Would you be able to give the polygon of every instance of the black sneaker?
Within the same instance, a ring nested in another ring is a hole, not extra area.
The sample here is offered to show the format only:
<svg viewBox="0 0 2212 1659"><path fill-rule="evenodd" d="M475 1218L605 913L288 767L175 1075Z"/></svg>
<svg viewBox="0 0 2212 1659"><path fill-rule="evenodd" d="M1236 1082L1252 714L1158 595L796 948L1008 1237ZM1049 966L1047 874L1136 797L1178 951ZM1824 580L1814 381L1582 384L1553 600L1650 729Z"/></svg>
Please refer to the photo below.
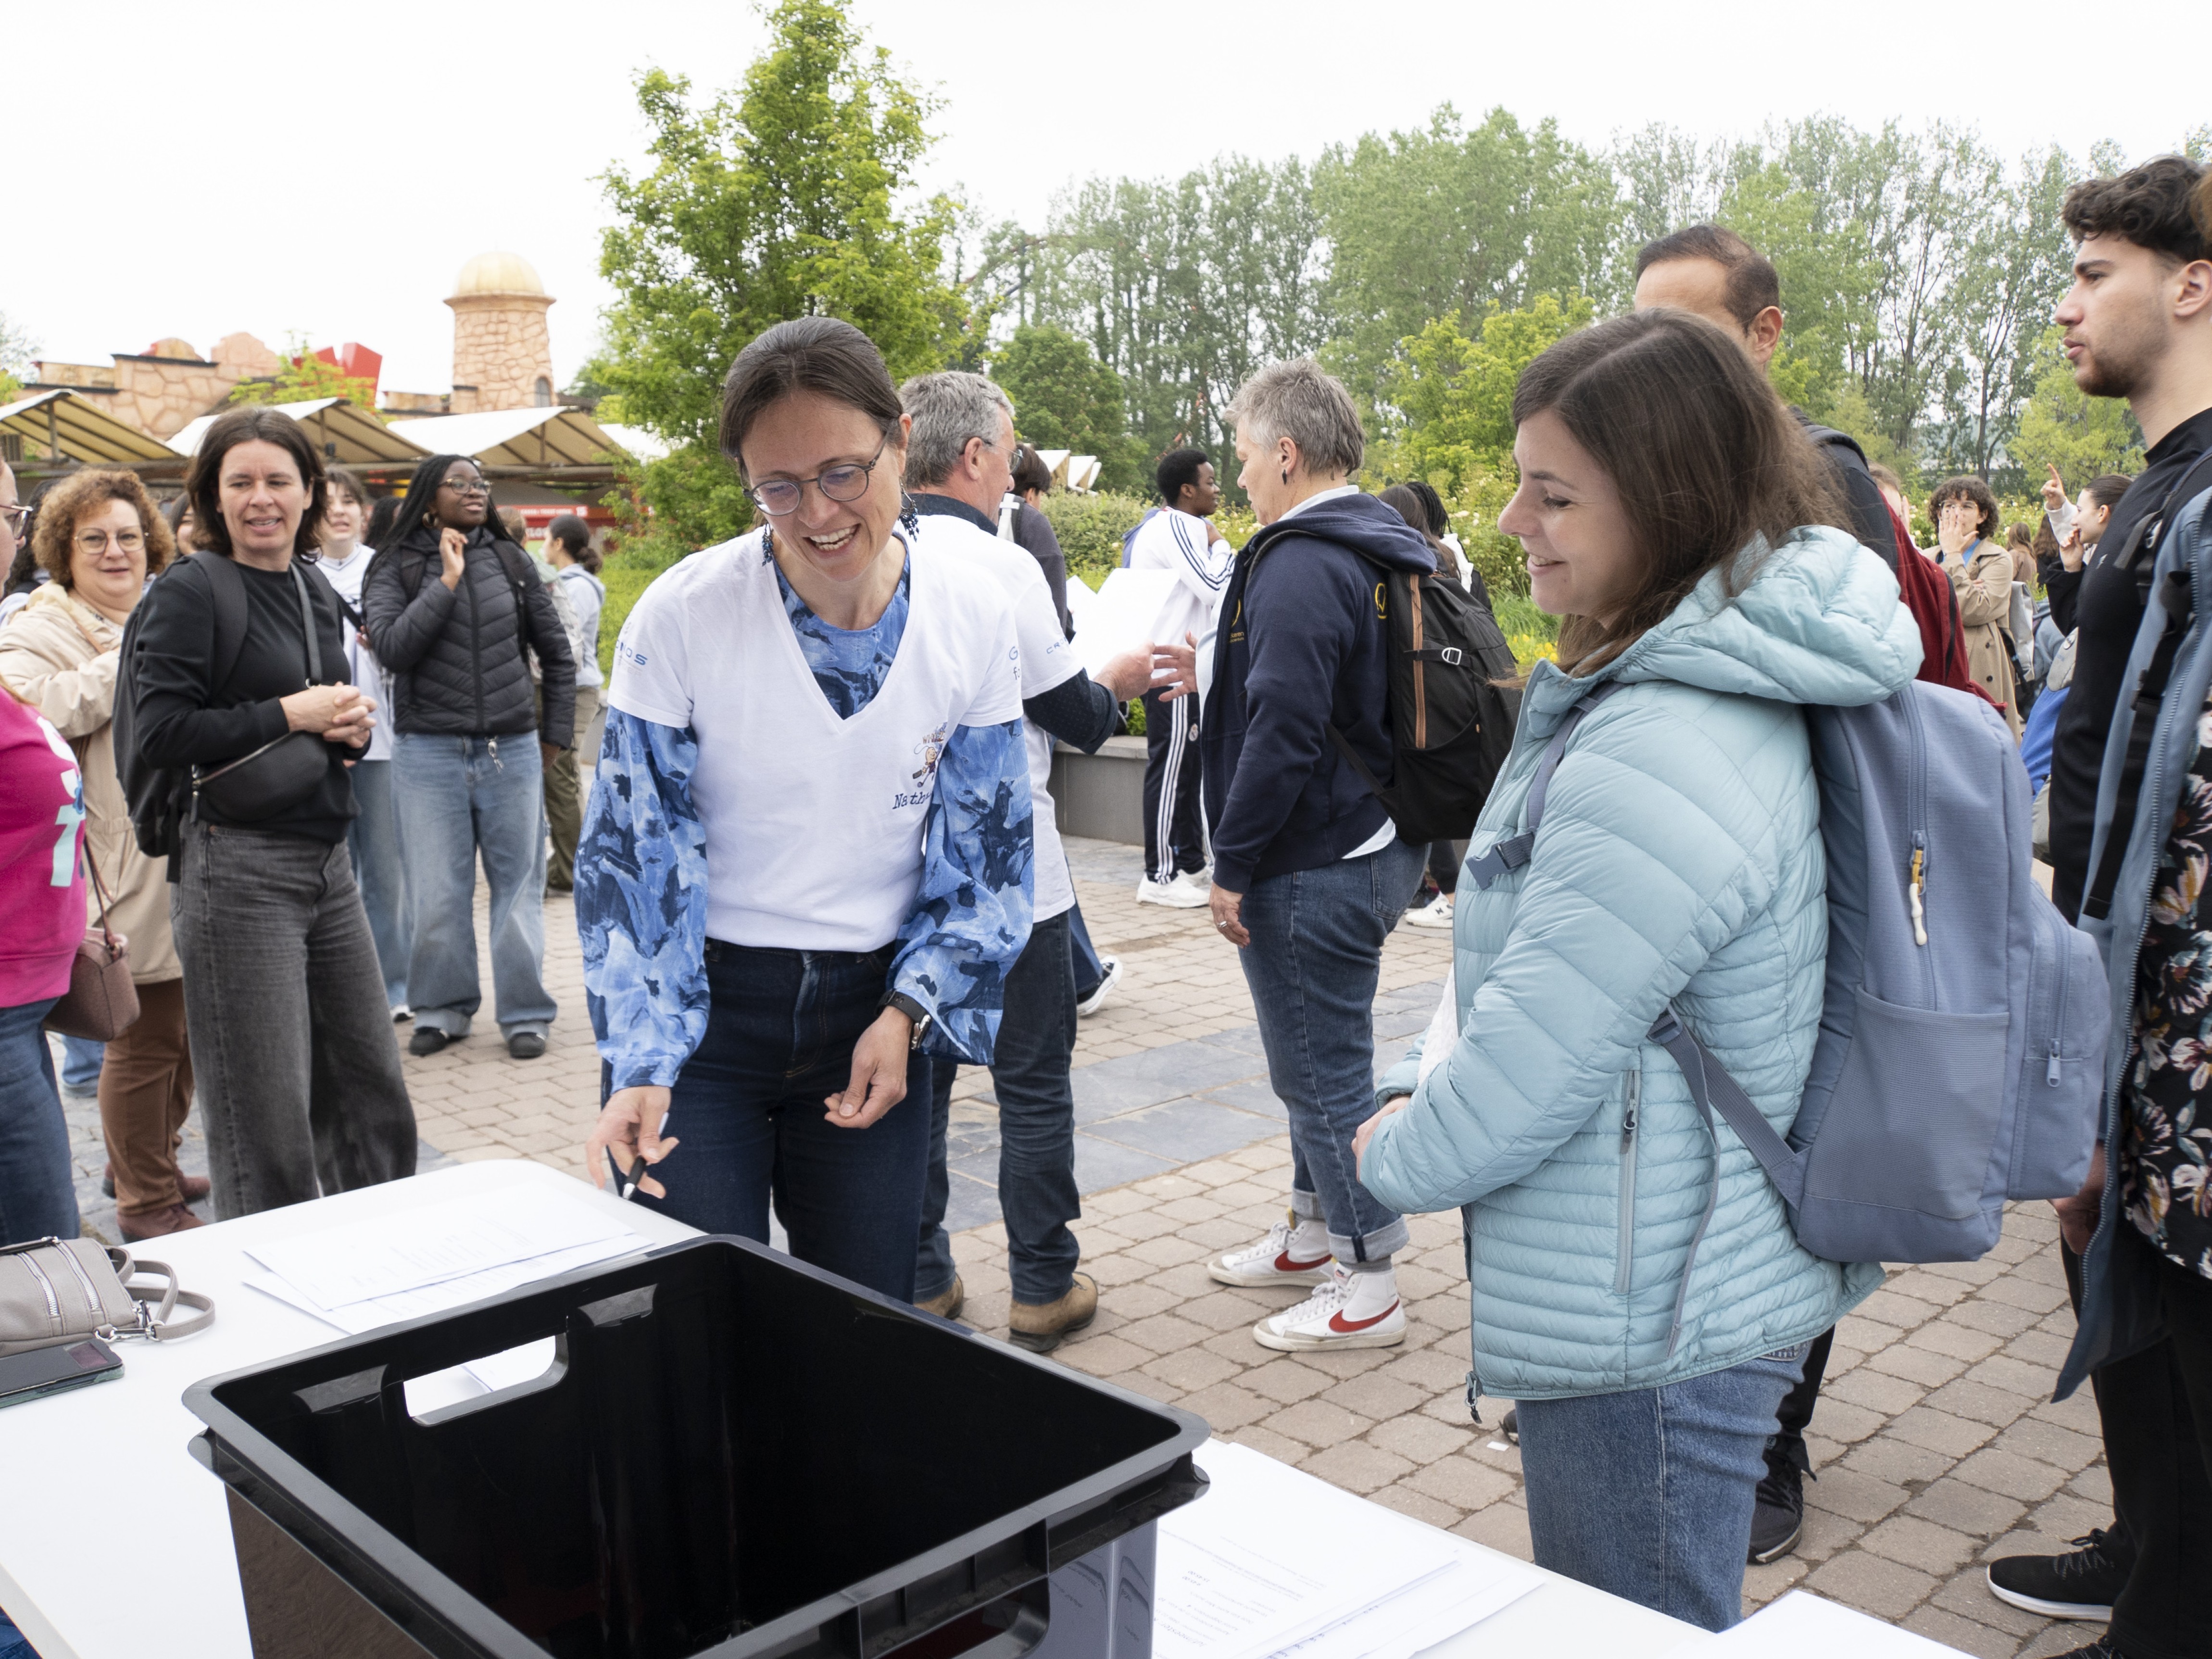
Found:
<svg viewBox="0 0 2212 1659"><path fill-rule="evenodd" d="M1509 1443L1516 1446L1519 1443L1519 1437L1517 1418L1517 1407L1509 1407L1501 1419L1499 1425L1502 1437Z"/></svg>
<svg viewBox="0 0 2212 1659"><path fill-rule="evenodd" d="M1766 1473L1757 1486L1747 1559L1750 1564L1767 1564L1793 1551L1802 1535L1804 1506L1802 1480L1809 1475L1808 1457L1800 1440L1784 1447L1778 1443L1778 1437L1770 1440L1765 1455Z"/></svg>
<svg viewBox="0 0 2212 1659"><path fill-rule="evenodd" d="M418 1024L409 1042L409 1051L411 1055L420 1057L437 1054L452 1041L450 1035L440 1029Z"/></svg>
<svg viewBox="0 0 2212 1659"><path fill-rule="evenodd" d="M507 1045L511 1056L519 1060L528 1060L541 1057L546 1051L546 1039L542 1034L525 1030L515 1032L508 1037Z"/></svg>
<svg viewBox="0 0 2212 1659"><path fill-rule="evenodd" d="M2127 1581L2133 1566L2132 1553L2123 1540L2100 1528L2071 1541L2078 1547L2069 1553L2048 1556L2013 1556L1990 1563L1985 1577L1991 1593L2008 1604L2051 1619L2110 1621L2114 1600Z"/></svg>
<svg viewBox="0 0 2212 1659"><path fill-rule="evenodd" d="M2120 1650L2112 1645L2108 1637L2100 1638L2087 1644L2056 1656L2056 1659L2122 1659Z"/></svg>

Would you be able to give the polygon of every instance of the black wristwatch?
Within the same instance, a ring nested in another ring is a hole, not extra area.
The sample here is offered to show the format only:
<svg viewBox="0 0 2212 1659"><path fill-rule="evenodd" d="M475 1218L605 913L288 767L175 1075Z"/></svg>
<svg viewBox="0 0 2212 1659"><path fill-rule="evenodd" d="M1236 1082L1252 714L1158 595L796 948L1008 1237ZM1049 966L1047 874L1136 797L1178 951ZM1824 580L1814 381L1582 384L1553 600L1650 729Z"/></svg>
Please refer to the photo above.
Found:
<svg viewBox="0 0 2212 1659"><path fill-rule="evenodd" d="M934 1022L936 1017L914 999L902 993L893 991L885 994L878 1008L894 1008L908 1018L913 1026L909 1046L910 1049L919 1049L927 1033Z"/></svg>

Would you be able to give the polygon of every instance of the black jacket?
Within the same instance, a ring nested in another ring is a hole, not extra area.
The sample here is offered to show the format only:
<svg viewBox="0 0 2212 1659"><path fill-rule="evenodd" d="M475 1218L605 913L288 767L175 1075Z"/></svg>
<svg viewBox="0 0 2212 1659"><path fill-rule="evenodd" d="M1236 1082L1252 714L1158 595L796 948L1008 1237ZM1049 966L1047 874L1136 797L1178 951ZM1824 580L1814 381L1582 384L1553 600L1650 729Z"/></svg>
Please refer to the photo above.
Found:
<svg viewBox="0 0 2212 1659"><path fill-rule="evenodd" d="M393 729L401 733L475 737L507 736L538 728L537 703L525 647L536 652L542 671L544 715L541 739L562 749L572 747L576 668L552 599L524 553L480 526L470 535L462 582L449 590L441 578L442 564L434 532L421 529L396 548L380 550L364 580L362 607L374 650L393 678Z"/></svg>

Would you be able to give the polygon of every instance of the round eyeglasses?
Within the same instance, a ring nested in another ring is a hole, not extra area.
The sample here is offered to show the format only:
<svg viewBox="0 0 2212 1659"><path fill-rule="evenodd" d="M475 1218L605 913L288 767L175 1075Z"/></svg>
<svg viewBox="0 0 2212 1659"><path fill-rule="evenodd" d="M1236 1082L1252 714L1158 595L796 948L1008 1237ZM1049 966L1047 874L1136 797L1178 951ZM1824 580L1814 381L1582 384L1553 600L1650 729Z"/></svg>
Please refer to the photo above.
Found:
<svg viewBox="0 0 2212 1659"><path fill-rule="evenodd" d="M811 479L775 479L747 487L746 493L765 514L774 517L786 516L795 511L802 502L805 485L811 483L825 500L843 504L860 499L868 489L873 470L878 465L888 440L887 434L866 464L845 464L828 468Z"/></svg>

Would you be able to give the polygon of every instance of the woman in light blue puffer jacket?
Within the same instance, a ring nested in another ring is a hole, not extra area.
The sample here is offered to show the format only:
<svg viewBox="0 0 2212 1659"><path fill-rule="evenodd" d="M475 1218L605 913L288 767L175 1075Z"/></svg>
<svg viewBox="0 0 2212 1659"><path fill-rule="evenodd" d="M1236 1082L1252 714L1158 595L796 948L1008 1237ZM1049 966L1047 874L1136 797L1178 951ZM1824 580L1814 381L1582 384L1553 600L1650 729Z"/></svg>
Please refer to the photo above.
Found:
<svg viewBox="0 0 2212 1659"><path fill-rule="evenodd" d="M1605 323L1555 344L1522 374L1515 403L1521 485L1499 526L1524 542L1536 603L1564 619L1559 659L1530 676L1513 751L1474 833L1454 926L1458 1040L1431 1066L1419 1049L1387 1076L1361 1139L1360 1177L1379 1200L1405 1212L1465 1206L1475 1369L1483 1392L1515 1400L1537 1562L1711 1630L1735 1623L1762 1449L1809 1341L1881 1283L1881 1267L1826 1262L1796 1244L1779 1196L1730 1129L1706 1127L1673 1060L1644 1033L1669 1001L1780 1131L1794 1120L1821 1013L1826 945L1826 869L1802 704L1858 705L1888 698L1914 677L1921 645L1891 574L1848 534L1822 463L1736 343L1698 318L1658 309ZM1530 860L1480 886L1481 856L1522 827L1530 781L1547 741L1587 695L1617 688L1581 721L1550 784Z"/></svg>

